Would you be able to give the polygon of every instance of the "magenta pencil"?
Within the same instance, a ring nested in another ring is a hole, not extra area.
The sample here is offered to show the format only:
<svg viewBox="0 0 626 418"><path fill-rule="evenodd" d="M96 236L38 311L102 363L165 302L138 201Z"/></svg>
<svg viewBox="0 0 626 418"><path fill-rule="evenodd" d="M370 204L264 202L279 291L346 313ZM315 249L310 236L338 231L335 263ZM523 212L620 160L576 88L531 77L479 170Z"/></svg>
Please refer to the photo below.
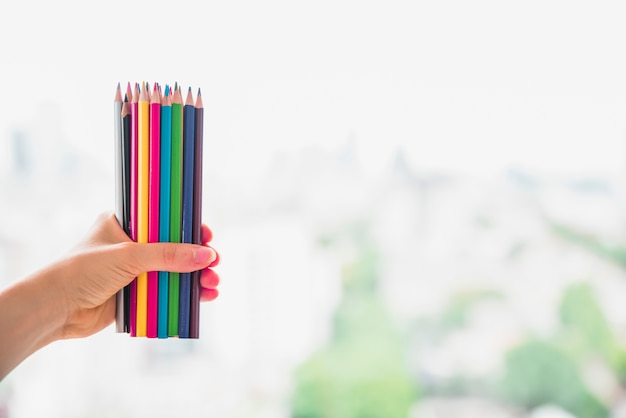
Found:
<svg viewBox="0 0 626 418"><path fill-rule="evenodd" d="M160 122L161 100L157 85L155 83L151 97L149 111L150 118L149 143L150 150L149 155L149 191L148 197L149 201L148 212L148 242L159 242L160 228L159 210L160 202ZM147 301L146 336L149 338L156 338L158 333L158 271L150 271L147 277Z"/></svg>
<svg viewBox="0 0 626 418"><path fill-rule="evenodd" d="M136 82L133 92L130 109L131 115L131 126L130 179L130 202L131 206L129 227L130 226L131 239L136 242L138 237L137 221L138 201L138 142L138 110L139 86ZM129 318L129 332L131 336L135 337L137 332L136 323L137 295L137 280L136 278L130 283Z"/></svg>

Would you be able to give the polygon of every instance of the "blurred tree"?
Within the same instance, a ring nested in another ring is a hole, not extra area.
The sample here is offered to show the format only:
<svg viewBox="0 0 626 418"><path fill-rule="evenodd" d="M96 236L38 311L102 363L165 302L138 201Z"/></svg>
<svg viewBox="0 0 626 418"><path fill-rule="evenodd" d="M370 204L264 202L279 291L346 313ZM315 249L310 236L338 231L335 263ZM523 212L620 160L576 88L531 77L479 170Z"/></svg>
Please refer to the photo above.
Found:
<svg viewBox="0 0 626 418"><path fill-rule="evenodd" d="M549 222L552 230L555 234L570 242L575 244L623 268L626 268L626 248L621 245L615 245L604 242L601 238L588 233L581 232L570 226L553 222Z"/></svg>
<svg viewBox="0 0 626 418"><path fill-rule="evenodd" d="M557 345L546 341L532 340L522 344L508 352L505 358L505 373L497 389L503 399L513 404L521 406L529 410L545 404L556 404L567 410L576 416L582 418L587 417L602 418L610 416L606 406L593 396L586 387L580 375L576 361Z"/></svg>
<svg viewBox="0 0 626 418"><path fill-rule="evenodd" d="M560 318L563 325L563 330L559 336L562 346L566 347L576 358L579 363L583 364L590 359L601 358L622 384L626 383L626 352L623 347L618 341L612 328L607 320L590 283L582 282L571 285L565 290L559 310Z"/></svg>
<svg viewBox="0 0 626 418"><path fill-rule="evenodd" d="M363 228L352 230L351 239L357 250L356 260L345 267L343 274L343 297L334 318L334 333L331 343L313 356L300 367L295 376L296 380L295 390L292 400L292 417L300 418L384 418L407 417L409 409L418 395L410 375L403 339L378 296L378 253L363 234Z"/></svg>

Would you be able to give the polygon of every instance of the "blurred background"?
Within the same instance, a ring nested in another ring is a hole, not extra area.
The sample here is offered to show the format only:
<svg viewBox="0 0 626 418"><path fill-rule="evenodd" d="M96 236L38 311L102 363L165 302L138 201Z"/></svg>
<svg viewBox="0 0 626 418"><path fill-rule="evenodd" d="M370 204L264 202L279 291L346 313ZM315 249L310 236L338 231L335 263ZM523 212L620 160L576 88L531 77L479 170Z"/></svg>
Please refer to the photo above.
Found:
<svg viewBox="0 0 626 418"><path fill-rule="evenodd" d="M342 1L98 2L24 0L0 4L0 75L4 83L0 108L0 283L2 288L62 256L87 232L99 213L114 209L113 102L116 83L146 82L201 88L205 107L203 219L214 231L213 245L221 253L219 299L202 305L199 341L134 339L110 327L88 339L56 342L30 357L0 383L0 418L48 417L393 418L517 418L626 417L626 5L619 1Z"/></svg>

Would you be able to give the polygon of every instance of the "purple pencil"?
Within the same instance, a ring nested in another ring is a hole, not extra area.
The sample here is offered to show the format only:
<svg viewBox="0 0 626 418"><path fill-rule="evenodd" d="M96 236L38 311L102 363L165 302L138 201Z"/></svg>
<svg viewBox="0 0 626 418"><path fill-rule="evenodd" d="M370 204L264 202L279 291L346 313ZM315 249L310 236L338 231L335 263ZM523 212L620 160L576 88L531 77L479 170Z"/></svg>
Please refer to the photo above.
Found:
<svg viewBox="0 0 626 418"><path fill-rule="evenodd" d="M204 111L200 88L198 92L195 104L195 126L194 173L194 185L192 233L192 239L195 244L202 244L202 179L203 167L202 163L203 157L203 121ZM201 291L200 280L201 271L195 271L191 277L190 323L189 338L199 338L199 317L200 295Z"/></svg>

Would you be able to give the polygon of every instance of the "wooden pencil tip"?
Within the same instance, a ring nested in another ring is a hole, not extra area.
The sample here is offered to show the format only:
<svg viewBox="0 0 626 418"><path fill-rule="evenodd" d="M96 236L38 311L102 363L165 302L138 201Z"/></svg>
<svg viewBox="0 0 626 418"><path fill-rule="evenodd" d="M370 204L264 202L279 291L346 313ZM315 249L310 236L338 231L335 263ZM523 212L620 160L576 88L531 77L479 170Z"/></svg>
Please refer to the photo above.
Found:
<svg viewBox="0 0 626 418"><path fill-rule="evenodd" d="M198 89L198 93L196 99L195 107L198 108L203 108L203 104L202 97L200 89Z"/></svg>
<svg viewBox="0 0 626 418"><path fill-rule="evenodd" d="M188 92L186 98L185 104L188 105L193 105L193 99L191 87L189 87Z"/></svg>
<svg viewBox="0 0 626 418"><path fill-rule="evenodd" d="M115 91L114 100L116 102L120 102L124 101L122 99L120 83L118 81L118 84Z"/></svg>

